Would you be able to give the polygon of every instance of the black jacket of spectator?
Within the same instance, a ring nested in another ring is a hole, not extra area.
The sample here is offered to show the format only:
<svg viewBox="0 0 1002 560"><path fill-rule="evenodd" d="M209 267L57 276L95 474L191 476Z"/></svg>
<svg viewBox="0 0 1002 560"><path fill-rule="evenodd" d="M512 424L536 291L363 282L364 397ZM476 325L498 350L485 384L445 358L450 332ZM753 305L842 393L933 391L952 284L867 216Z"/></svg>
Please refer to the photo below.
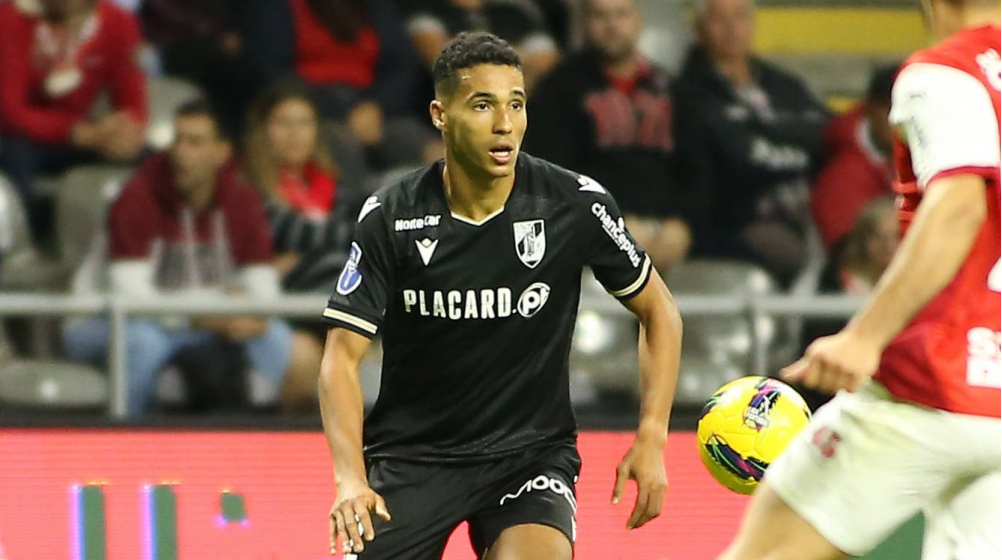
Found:
<svg viewBox="0 0 1002 560"><path fill-rule="evenodd" d="M337 277L345 263L354 231L355 219L361 207L362 199L361 193L351 192L341 189L338 193L338 202L325 220L313 220L290 206L273 200L265 200L265 211L268 218L275 253L298 253L302 255L297 265L285 274L281 281L283 290L291 292L328 292L332 290Z"/></svg>
<svg viewBox="0 0 1002 560"><path fill-rule="evenodd" d="M639 74L629 94L617 88L601 68L598 56L589 50L568 56L542 81L528 104L529 125L525 139L525 151L591 177L612 192L623 213L646 217L687 217L695 208L694 194L677 175L673 123L676 113L673 109L669 76L666 71L651 64Z"/></svg>
<svg viewBox="0 0 1002 560"><path fill-rule="evenodd" d="M822 131L828 117L827 109L810 93L799 79L759 59L752 59L751 66L756 83L766 95L771 111L758 110L740 97L731 83L719 73L705 52L697 47L690 52L675 86L676 113L692 117L680 121L678 130L680 163L691 180L695 181L707 212L705 225L715 230L737 231L758 218L782 218L806 219L806 216L787 216L781 187L806 181L822 150Z"/></svg>

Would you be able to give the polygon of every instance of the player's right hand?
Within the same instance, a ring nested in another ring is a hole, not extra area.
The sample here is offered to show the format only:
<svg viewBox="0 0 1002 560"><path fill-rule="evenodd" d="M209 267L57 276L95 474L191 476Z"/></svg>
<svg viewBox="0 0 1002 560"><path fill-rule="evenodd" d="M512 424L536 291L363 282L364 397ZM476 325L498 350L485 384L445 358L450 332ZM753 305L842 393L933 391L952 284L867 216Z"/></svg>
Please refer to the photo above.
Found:
<svg viewBox="0 0 1002 560"><path fill-rule="evenodd" d="M361 553L364 549L364 542L373 540L376 536L370 515L371 511L385 521L390 521L391 518L383 498L369 487L365 482L338 484L338 497L330 512L330 540L331 554L337 554L337 543L339 539L342 544L342 553Z"/></svg>

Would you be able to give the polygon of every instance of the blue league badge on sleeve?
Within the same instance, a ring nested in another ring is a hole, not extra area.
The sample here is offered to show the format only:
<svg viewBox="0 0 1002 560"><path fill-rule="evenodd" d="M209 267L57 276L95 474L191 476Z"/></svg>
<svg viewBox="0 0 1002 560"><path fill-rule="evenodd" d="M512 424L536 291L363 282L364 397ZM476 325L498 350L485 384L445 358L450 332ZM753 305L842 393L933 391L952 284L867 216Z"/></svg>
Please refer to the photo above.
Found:
<svg viewBox="0 0 1002 560"><path fill-rule="evenodd" d="M355 291L361 283L362 277L359 267L360 261L363 253L357 243L352 242L348 258L338 279L336 287L336 291L340 294L346 296Z"/></svg>

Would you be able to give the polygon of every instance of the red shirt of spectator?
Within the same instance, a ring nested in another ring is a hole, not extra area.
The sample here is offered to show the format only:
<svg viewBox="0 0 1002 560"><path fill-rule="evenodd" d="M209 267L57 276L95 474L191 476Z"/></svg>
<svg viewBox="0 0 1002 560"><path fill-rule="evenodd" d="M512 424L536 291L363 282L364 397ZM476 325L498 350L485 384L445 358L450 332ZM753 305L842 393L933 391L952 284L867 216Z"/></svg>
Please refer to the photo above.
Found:
<svg viewBox="0 0 1002 560"><path fill-rule="evenodd" d="M175 185L168 154L155 154L144 161L127 183L111 210L109 217L110 244L109 255L112 260L153 259L157 268L157 282L160 287L180 287L187 279L173 279L171 256L183 253L185 246L178 251L171 250L193 240L193 257L198 259L198 268L202 271L205 284L213 284L233 271L219 270L232 265L237 268L255 264L270 264L273 254L267 219L257 191L243 180L231 162L218 171L212 203L196 215L187 209L185 199ZM189 264L181 262L175 269L191 268ZM226 255L219 255L220 248L225 248Z"/></svg>
<svg viewBox="0 0 1002 560"><path fill-rule="evenodd" d="M371 25L363 25L358 31L354 41L342 41L334 37L321 21L315 17L306 0L290 0L294 18L296 42L295 46L296 74L312 84L343 84L360 89L370 88L375 80L376 66L380 50L379 36Z"/></svg>
<svg viewBox="0 0 1002 560"><path fill-rule="evenodd" d="M77 122L85 120L100 92L109 88L113 107L127 111L140 122L145 122L147 107L145 78L137 63L137 51L140 40L139 26L131 13L108 2L98 0L90 18L83 26L79 37L67 37L36 14L12 1L0 2L0 134L18 135L45 142L65 142ZM46 85L54 69L71 70L62 77L71 77L79 71L79 82L64 92L52 92L52 81L47 92Z"/></svg>
<svg viewBox="0 0 1002 560"><path fill-rule="evenodd" d="M859 107L833 119L825 128L825 145L835 150L830 161L819 174L811 194L810 205L811 212L825 246L830 249L850 231L861 210L871 201L880 197L893 196L892 180L893 176L892 161L878 150L871 139L869 127Z"/></svg>
<svg viewBox="0 0 1002 560"><path fill-rule="evenodd" d="M328 215L333 208L335 199L336 185L335 180L316 164L311 162L306 165L303 170L302 179L289 171L283 171L280 176L278 188L280 196L293 208L311 217L322 218Z"/></svg>

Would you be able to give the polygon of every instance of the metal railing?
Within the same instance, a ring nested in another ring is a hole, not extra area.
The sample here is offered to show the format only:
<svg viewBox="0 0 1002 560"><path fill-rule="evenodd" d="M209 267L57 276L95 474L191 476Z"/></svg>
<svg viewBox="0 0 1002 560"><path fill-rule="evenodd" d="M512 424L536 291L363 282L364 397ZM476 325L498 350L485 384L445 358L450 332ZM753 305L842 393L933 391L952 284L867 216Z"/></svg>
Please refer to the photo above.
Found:
<svg viewBox="0 0 1002 560"><path fill-rule="evenodd" d="M110 385L109 411L114 418L122 419L126 416L128 388L126 326L131 317L143 315L179 315L191 317L219 315L250 315L295 318L320 318L327 299L327 294L285 295L271 299L263 299L246 296L213 297L186 295L165 295L152 299L104 295L73 296L30 293L0 293L0 316L46 316L107 315L111 332L108 361ZM752 373L765 376L768 350L759 327L764 317L847 318L862 304L862 298L847 296L715 296L679 295L674 298L684 317L732 317L748 324L752 345ZM590 297L583 295L580 309L608 315L628 315L628 311L611 297Z"/></svg>

